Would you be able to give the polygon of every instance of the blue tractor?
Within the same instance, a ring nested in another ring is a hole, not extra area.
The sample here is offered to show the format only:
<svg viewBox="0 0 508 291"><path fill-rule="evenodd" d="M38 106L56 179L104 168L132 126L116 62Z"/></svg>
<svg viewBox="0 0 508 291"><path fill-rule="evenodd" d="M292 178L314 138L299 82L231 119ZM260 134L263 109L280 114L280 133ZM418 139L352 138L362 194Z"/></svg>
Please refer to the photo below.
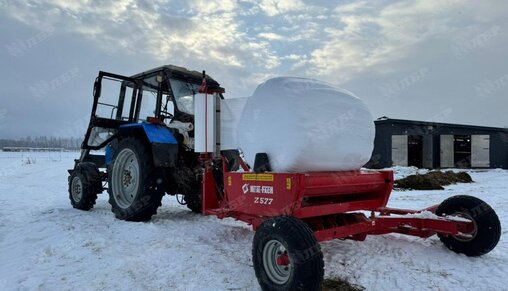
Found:
<svg viewBox="0 0 508 291"><path fill-rule="evenodd" d="M72 207L83 210L90 210L94 205L98 195L107 189L112 211L118 219L133 221L147 221L156 213L165 194L175 195L182 194L179 201L195 212L201 213L201 184L204 171L199 160L199 153L194 152L194 100L196 95L204 93L203 89L213 92L217 98L223 98L224 89L214 80L203 72L191 71L181 67L166 65L129 77L100 71L94 83L93 100L90 122L81 146L81 156L75 162L74 168L69 171L69 196Z"/></svg>

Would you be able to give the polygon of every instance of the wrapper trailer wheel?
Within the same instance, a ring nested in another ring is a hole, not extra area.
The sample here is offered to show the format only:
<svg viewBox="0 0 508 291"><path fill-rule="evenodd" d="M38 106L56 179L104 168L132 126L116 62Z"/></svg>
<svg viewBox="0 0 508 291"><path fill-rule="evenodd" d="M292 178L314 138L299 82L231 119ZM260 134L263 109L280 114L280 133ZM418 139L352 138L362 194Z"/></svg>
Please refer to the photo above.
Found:
<svg viewBox="0 0 508 291"><path fill-rule="evenodd" d="M263 290L302 290L311 291L320 289L324 273L324 267L323 256L318 242L313 232L302 220L289 216L281 216L266 220L255 233L252 250L254 269L260 285Z"/></svg>
<svg viewBox="0 0 508 291"><path fill-rule="evenodd" d="M494 210L485 202L475 197L464 195L457 195L449 198L442 202L436 210L437 216L455 216L467 219L472 221L474 226L470 233L465 233L454 236L438 234L440 239L446 247L457 253L462 253L468 256L479 256L490 252L497 244L500 238L501 232L501 227L499 219Z"/></svg>

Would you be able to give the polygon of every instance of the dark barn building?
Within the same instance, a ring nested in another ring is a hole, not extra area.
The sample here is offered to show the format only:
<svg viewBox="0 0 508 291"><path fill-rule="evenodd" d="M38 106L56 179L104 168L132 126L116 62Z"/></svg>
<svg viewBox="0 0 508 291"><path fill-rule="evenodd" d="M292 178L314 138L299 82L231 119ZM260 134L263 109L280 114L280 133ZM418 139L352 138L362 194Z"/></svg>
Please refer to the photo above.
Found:
<svg viewBox="0 0 508 291"><path fill-rule="evenodd" d="M373 154L371 159L365 167L380 168L394 166L414 166L422 168L508 168L508 129L501 128L441 123L393 119L383 117L375 121L376 133Z"/></svg>

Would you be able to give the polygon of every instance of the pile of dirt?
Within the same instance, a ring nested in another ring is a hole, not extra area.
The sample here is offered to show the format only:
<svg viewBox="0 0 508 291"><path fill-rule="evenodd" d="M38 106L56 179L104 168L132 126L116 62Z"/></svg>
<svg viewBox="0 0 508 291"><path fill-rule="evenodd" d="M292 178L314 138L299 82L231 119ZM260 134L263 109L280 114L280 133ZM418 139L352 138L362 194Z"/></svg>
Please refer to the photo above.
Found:
<svg viewBox="0 0 508 291"><path fill-rule="evenodd" d="M323 283L322 284L322 291L361 291L365 290L365 288L361 286L353 284L350 283L342 279L324 279Z"/></svg>
<svg viewBox="0 0 508 291"><path fill-rule="evenodd" d="M411 175L404 178L395 181L394 187L398 189L423 190L443 190L445 186L458 183L472 183L473 181L471 177L468 173L464 172L460 172L456 173L452 171L448 171L444 172L440 171L433 171L425 174L421 174Z"/></svg>

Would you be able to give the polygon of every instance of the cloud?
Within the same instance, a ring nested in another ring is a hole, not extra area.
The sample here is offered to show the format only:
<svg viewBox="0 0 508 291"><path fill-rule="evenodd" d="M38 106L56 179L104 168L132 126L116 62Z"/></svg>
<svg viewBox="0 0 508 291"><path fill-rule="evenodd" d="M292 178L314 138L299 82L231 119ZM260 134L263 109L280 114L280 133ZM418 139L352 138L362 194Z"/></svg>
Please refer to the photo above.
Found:
<svg viewBox="0 0 508 291"><path fill-rule="evenodd" d="M281 35L275 33L269 32L265 32L263 33L259 33L258 36L259 38L263 38L269 40L281 40L285 38Z"/></svg>
<svg viewBox="0 0 508 291"><path fill-rule="evenodd" d="M335 23L330 23L328 27L324 29L325 34L322 46L312 51L311 58L308 62L313 73L322 76L336 76L343 81L355 78L360 73L376 68L381 72L392 71L387 66L415 54L424 55L427 53L415 50L420 44L436 40L449 40L455 38L464 38L469 40L471 36L471 31L476 31L484 24L480 22L474 23L470 18L486 19L490 22L500 17L478 8L479 5L472 1L458 1L454 0L444 1L413 0L393 3L373 2L362 1L339 5L335 8L333 16Z"/></svg>
<svg viewBox="0 0 508 291"><path fill-rule="evenodd" d="M265 13L269 16L275 16L279 14L291 12L300 11L305 8L305 4L300 0L262 0L259 4L259 8Z"/></svg>
<svg viewBox="0 0 508 291"><path fill-rule="evenodd" d="M305 68L305 74L327 78L334 76L342 80L349 80L362 73L376 67L381 73L390 71L389 64L408 57L414 53L413 49L421 43L438 38L455 39L455 47L471 40L472 35L482 33L481 24L503 16L502 9L490 9L476 2L455 0L437 1L414 0L401 2L381 1L355 1L341 4L330 8L319 2L305 3L301 0L190 0L166 0L148 1L122 0L114 2L85 0L72 1L58 0L38 0L29 4L13 3L5 8L7 14L30 26L45 30L56 29L59 33L80 34L109 53L146 54L160 63L175 59L241 69L249 76L254 72L264 73L275 69L279 72L298 72L300 68ZM306 58L293 58L291 68L282 63L286 55L306 55ZM471 25L471 18L476 20L475 25Z"/></svg>
<svg viewBox="0 0 508 291"><path fill-rule="evenodd" d="M179 0L137 1L133 0L105 1L82 0L78 1L50 0L39 0L30 5L15 2L4 9L4 13L31 27L38 29L54 29L55 35L80 35L109 55L147 56L157 63L164 64L170 63L191 68L213 70L222 82L228 84L228 91L236 95L244 95L251 90L253 83L264 81L255 76L265 75L266 70L276 70L281 62L270 41L276 40L278 34L268 31L255 36L247 33L242 15L248 8L260 11L257 3L240 2L232 0L195 0L187 1ZM287 2L282 1L272 3L280 11L293 11ZM239 82L239 78L248 79ZM246 88L245 81L250 87Z"/></svg>
<svg viewBox="0 0 508 291"><path fill-rule="evenodd" d="M160 61L176 58L190 58L203 61L219 63L224 66L243 67L248 59L268 67L273 67L274 63L271 53L263 43L253 44L257 39L250 39L241 31L235 11L238 7L236 1L211 1L199 0L180 2L155 1L153 5L147 2L138 2L131 0L95 3L86 0L78 1L42 0L31 6L18 4L8 7L9 14L24 23L34 27L57 27L60 33L79 33L104 49L113 52L120 50L134 54L148 54ZM177 8L177 14L172 8Z"/></svg>
<svg viewBox="0 0 508 291"><path fill-rule="evenodd" d="M368 7L368 2L364 1L357 1L349 3L340 5L335 8L334 11L339 14L351 13L355 13Z"/></svg>

